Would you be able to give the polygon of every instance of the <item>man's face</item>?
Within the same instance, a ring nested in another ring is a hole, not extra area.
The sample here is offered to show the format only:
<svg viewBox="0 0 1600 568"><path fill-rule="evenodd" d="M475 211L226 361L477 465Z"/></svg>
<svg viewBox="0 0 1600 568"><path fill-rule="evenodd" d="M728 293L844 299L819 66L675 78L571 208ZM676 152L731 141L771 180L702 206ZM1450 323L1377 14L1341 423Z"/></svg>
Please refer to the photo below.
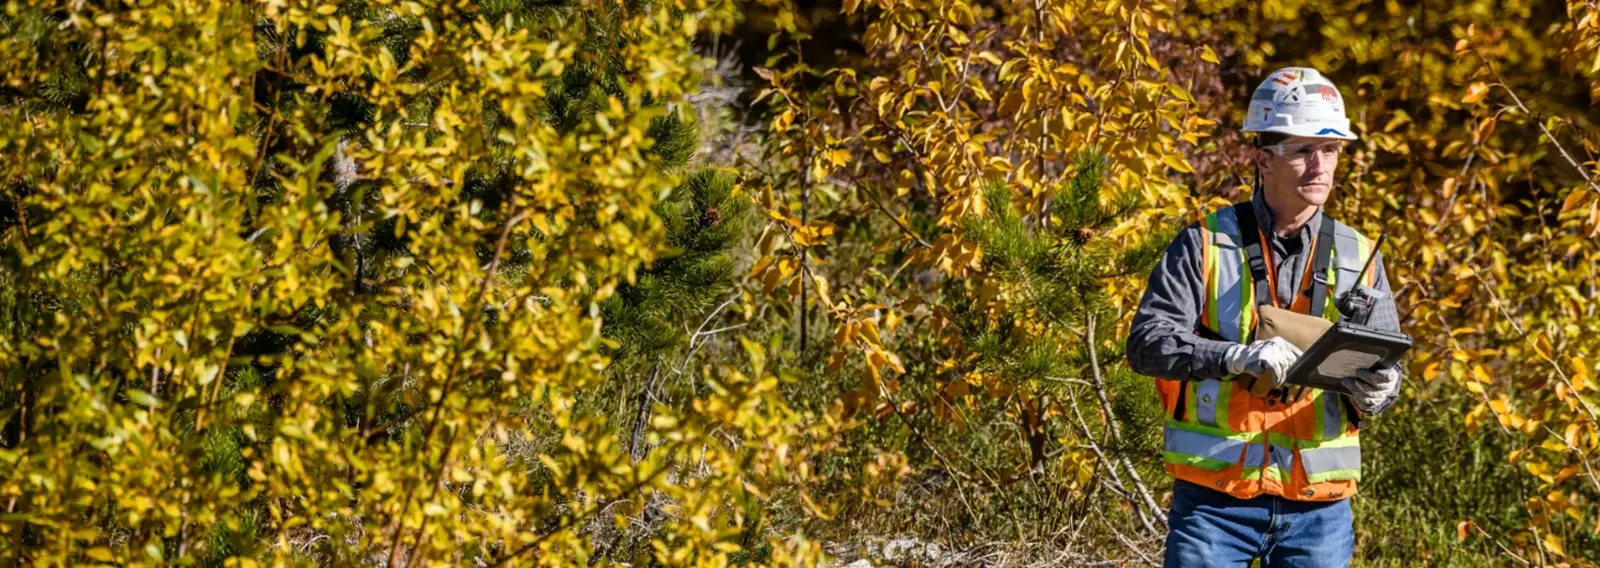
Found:
<svg viewBox="0 0 1600 568"><path fill-rule="evenodd" d="M1281 204L1290 205L1301 204L1320 207L1325 203L1330 193L1344 142L1338 139L1292 136L1272 148L1258 149L1256 157L1268 197Z"/></svg>

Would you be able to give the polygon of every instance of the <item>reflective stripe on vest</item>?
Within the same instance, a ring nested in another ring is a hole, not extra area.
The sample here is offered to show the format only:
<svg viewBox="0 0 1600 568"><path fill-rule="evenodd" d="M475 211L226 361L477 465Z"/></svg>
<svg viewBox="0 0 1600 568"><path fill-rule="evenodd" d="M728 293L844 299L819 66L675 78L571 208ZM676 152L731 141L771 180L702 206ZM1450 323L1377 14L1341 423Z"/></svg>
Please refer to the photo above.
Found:
<svg viewBox="0 0 1600 568"><path fill-rule="evenodd" d="M1331 440L1341 437L1347 428L1347 423L1341 402L1337 396L1318 389L1314 393L1314 406L1318 409L1316 414L1317 430L1321 435L1321 440Z"/></svg>
<svg viewBox="0 0 1600 568"><path fill-rule="evenodd" d="M1272 478L1287 484L1292 473L1297 452L1309 483L1360 478L1359 434L1352 429L1339 396L1317 389L1308 390L1316 423L1312 439L1300 440L1278 432L1236 432L1231 429L1228 415L1235 382L1211 379L1185 382L1184 421L1167 420L1163 455L1166 462L1217 471L1242 462L1242 479ZM1232 207L1221 207L1201 223L1206 295L1202 323L1228 341L1243 342L1253 327L1256 314L1254 292L1239 226ZM1336 299L1355 285L1370 249L1371 241L1342 225L1335 225L1332 257L1326 277L1330 285L1325 315L1328 320L1338 320ZM1375 286L1376 272L1367 270L1363 284Z"/></svg>
<svg viewBox="0 0 1600 568"><path fill-rule="evenodd" d="M1360 456L1359 436L1351 435L1336 439L1323 441L1303 440L1296 442L1309 483L1317 483L1333 479L1360 479Z"/></svg>
<svg viewBox="0 0 1600 568"><path fill-rule="evenodd" d="M1259 479L1263 474L1263 469L1259 464L1266 464L1264 475L1282 482L1288 482L1292 472L1293 444L1290 438L1274 433L1269 433L1267 438L1271 441L1267 444L1253 444L1246 450L1245 465L1241 477L1245 479Z"/></svg>
<svg viewBox="0 0 1600 568"><path fill-rule="evenodd" d="M1201 381L1192 381L1186 386L1192 390L1187 398L1190 405L1187 416L1191 416L1199 424L1215 427L1227 425L1227 402L1230 398L1235 382L1209 379Z"/></svg>
<svg viewBox="0 0 1600 568"><path fill-rule="evenodd" d="M1229 434L1225 428L1211 428L1169 420L1166 425L1164 440L1164 457L1166 461L1211 470L1220 470L1239 462L1242 453L1250 448L1260 447L1260 435L1242 434Z"/></svg>
<svg viewBox="0 0 1600 568"><path fill-rule="evenodd" d="M1207 283L1210 319L1208 327L1218 332L1229 341L1240 342L1244 339L1239 330L1250 330L1254 309L1245 310L1244 306L1253 306L1254 289L1249 280L1244 277L1249 271L1238 224L1233 208L1227 207L1207 217L1205 225L1212 238L1201 246L1209 246L1213 254L1205 255L1211 263L1210 272L1214 277Z"/></svg>

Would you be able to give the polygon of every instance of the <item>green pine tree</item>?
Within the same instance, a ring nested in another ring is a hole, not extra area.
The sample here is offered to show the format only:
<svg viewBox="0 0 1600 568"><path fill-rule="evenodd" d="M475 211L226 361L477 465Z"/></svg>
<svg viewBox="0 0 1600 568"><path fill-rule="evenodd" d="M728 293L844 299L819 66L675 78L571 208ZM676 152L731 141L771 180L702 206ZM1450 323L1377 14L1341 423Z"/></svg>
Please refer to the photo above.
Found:
<svg viewBox="0 0 1600 568"><path fill-rule="evenodd" d="M1118 249L1101 235L1137 207L1137 194L1125 193L1108 200L1101 197L1105 166L1100 156L1088 152L1074 157L1069 177L1049 200L1046 216L1023 214L1013 201L1013 191L1001 182L991 182L986 190L987 214L965 220L964 234L982 247L984 275L993 282L979 282L1005 294L1005 309L996 316L977 303L976 296L948 288L946 298L954 307L952 318L965 343L978 355L973 369L1000 377L1023 395L1016 399L1029 450L1030 469L1044 466L1051 441L1074 430L1071 419L1043 420L1050 404L1076 397L1096 430L1112 427L1091 418L1100 415L1096 393L1061 378L1102 383L1122 438L1116 452L1139 454L1155 451L1160 413L1147 381L1112 363L1122 358L1122 341L1107 341L1115 337L1116 310L1109 303L1105 287L1118 277L1146 272L1158 260L1169 231L1157 231L1132 249ZM1095 353L1090 353L1089 337L1094 338ZM1048 426L1066 430L1048 433Z"/></svg>

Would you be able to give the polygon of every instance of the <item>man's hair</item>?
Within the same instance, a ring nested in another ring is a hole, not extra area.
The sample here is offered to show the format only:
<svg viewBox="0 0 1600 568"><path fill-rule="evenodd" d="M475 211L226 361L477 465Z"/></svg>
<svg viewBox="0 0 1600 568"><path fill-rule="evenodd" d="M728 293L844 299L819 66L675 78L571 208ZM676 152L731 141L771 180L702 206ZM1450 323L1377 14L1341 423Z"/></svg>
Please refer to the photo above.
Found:
<svg viewBox="0 0 1600 568"><path fill-rule="evenodd" d="M1277 132L1261 132L1257 134L1255 141L1255 147L1260 147L1278 144L1288 139L1289 135Z"/></svg>

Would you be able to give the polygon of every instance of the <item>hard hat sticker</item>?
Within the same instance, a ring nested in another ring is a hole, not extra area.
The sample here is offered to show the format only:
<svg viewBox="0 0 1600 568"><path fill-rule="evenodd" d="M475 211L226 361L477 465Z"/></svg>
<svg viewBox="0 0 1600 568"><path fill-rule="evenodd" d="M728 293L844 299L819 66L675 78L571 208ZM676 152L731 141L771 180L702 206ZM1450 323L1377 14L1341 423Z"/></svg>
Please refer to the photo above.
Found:
<svg viewBox="0 0 1600 568"><path fill-rule="evenodd" d="M1340 101L1340 96L1338 90L1330 86L1318 84L1310 84L1303 87L1308 96L1315 96L1320 95L1323 100L1334 102Z"/></svg>

